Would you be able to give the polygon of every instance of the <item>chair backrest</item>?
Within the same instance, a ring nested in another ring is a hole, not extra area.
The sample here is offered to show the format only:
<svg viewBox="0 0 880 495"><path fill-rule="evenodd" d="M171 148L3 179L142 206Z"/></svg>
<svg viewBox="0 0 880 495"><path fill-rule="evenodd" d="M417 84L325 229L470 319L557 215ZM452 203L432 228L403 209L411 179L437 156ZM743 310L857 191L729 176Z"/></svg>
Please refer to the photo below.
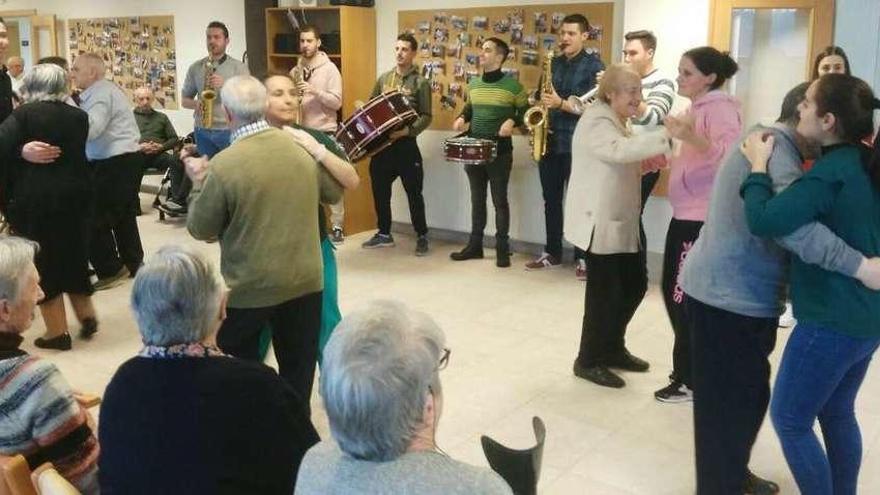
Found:
<svg viewBox="0 0 880 495"><path fill-rule="evenodd" d="M62 476L58 472L51 463L45 463L36 469L31 475L32 482L40 495L80 495L80 491Z"/></svg>
<svg viewBox="0 0 880 495"><path fill-rule="evenodd" d="M2 476L0 476L0 495L38 495L30 478L30 469L25 458L21 455L14 456L0 456L0 470L2 470Z"/></svg>
<svg viewBox="0 0 880 495"><path fill-rule="evenodd" d="M537 491L537 484L540 476L546 431L543 421L538 417L533 417L533 428L536 439L536 445L532 448L521 450L512 449L501 444L485 435L481 437L482 446L487 459L492 469L498 473L511 487L514 495L535 495Z"/></svg>

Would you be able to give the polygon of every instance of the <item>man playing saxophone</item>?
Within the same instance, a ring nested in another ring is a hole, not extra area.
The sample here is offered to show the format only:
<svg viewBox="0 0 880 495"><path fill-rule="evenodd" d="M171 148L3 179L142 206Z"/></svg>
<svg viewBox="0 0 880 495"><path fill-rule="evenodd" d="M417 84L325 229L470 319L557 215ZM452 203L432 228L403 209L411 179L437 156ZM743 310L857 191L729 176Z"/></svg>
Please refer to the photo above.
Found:
<svg viewBox="0 0 880 495"><path fill-rule="evenodd" d="M226 25L218 21L212 21L206 28L206 40L208 56L193 63L188 69L182 92L182 107L194 110L196 144L200 154L210 157L229 145L230 133L226 116L222 108L220 98L220 90L225 80L237 75L249 75L247 65L227 55L226 50L229 43L229 33Z"/></svg>
<svg viewBox="0 0 880 495"><path fill-rule="evenodd" d="M597 73L605 68L597 54L585 52L584 46L590 27L587 19L581 14L572 14L564 17L559 34L561 53L553 58L550 67L551 81L542 80L534 97L534 103L544 107L545 118L549 118L549 138L546 151L539 163L539 172L545 206L546 245L543 254L525 265L527 270L541 270L560 266L562 255L563 221L563 200L571 170L572 135L579 115L567 99L571 96L585 94L595 86ZM582 265L578 260L578 276L584 273Z"/></svg>

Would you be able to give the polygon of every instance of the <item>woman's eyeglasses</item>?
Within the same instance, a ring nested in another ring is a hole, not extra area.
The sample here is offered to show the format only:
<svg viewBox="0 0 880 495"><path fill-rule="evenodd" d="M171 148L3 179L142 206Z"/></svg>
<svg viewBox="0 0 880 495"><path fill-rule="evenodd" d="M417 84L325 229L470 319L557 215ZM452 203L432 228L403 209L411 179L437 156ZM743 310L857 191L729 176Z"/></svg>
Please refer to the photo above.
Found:
<svg viewBox="0 0 880 495"><path fill-rule="evenodd" d="M447 348L444 348L437 368L438 371L442 371L448 366L450 358L451 353L451 349Z"/></svg>

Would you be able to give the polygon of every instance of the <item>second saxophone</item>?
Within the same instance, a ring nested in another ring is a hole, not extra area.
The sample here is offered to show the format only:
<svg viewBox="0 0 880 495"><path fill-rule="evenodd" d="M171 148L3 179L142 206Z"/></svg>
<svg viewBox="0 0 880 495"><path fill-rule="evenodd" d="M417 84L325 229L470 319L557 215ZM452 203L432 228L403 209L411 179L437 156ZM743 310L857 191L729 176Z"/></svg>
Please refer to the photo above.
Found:
<svg viewBox="0 0 880 495"><path fill-rule="evenodd" d="M537 163L547 153L550 122L549 109L541 103L539 103L528 109L524 115L524 122L530 134L530 144L532 148L532 157ZM542 82L538 92L539 96L553 91L552 78L552 61L554 56L552 51L548 51L545 55L543 62L542 73Z"/></svg>

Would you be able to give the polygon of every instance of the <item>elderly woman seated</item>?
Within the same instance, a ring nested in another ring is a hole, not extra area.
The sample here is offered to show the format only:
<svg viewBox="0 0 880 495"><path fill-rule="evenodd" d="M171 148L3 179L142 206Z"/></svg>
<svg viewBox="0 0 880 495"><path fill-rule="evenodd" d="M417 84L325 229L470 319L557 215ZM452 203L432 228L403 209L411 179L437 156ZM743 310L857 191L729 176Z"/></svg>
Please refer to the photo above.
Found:
<svg viewBox="0 0 880 495"><path fill-rule="evenodd" d="M260 363L245 361L222 354L214 340L225 313L225 292L214 267L200 255L181 247L168 246L159 250L136 274L130 301L145 345L137 355L120 366L106 390L101 411L99 434L103 446L99 461L101 488L106 493L231 493L290 494L293 490L297 469L305 451L320 439L304 412L304 403L273 370Z"/></svg>
<svg viewBox="0 0 880 495"><path fill-rule="evenodd" d="M21 334L31 326L36 305L44 296L39 284L40 278L34 263L37 245L25 239L2 235L0 239L0 402L2 409L0 416L0 455L23 454L32 470L45 462L52 462L61 474L85 493L97 493L97 470L98 446L90 416L76 400L73 392L57 368L48 361L29 355L19 347L23 340Z"/></svg>
<svg viewBox="0 0 880 495"><path fill-rule="evenodd" d="M312 448L303 459L296 488L296 494L374 494L381 493L430 495L435 494L510 494L511 490L502 478L488 469L475 467L453 460L439 450L435 442L435 434L443 403L439 372L448 364L449 350L444 348L444 332L426 315L414 312L399 303L381 302L350 314L341 321L325 349L320 388L333 436L337 443L323 442Z"/></svg>

